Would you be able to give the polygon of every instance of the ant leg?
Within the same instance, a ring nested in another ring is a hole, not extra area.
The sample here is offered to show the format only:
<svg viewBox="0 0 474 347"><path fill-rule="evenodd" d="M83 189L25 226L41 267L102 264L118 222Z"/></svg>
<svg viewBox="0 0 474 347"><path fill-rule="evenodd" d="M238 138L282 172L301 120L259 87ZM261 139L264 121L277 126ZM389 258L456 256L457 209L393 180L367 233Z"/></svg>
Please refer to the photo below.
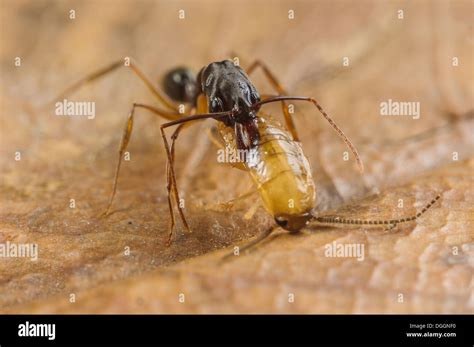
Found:
<svg viewBox="0 0 474 347"><path fill-rule="evenodd" d="M288 94L285 89L281 84L276 77L270 70L265 63L264 63L260 60L256 59L246 70L247 70L247 74L249 75L259 67L261 68L264 74L270 83L280 95L286 95Z"/></svg>
<svg viewBox="0 0 474 347"><path fill-rule="evenodd" d="M182 168L181 172L177 178L180 182L180 187L182 192L186 192L189 191L191 185L199 173L199 168L202 167L202 163L211 146L207 138L199 136L192 141L192 150L187 157L185 163ZM194 108L195 113L199 113L201 114L208 113L207 98L201 93L197 98L195 107ZM205 122L199 122L200 124L194 131L198 133L206 132L209 127Z"/></svg>
<svg viewBox="0 0 474 347"><path fill-rule="evenodd" d="M267 79L277 92L280 95L288 95L285 89L281 84L276 77L270 70L266 65L266 64L259 60L255 60L247 69L247 74L249 75L259 67L261 68L264 74ZM281 101L282 107L283 112L286 125L292 136L295 141L299 141L299 137L295 125L285 101Z"/></svg>
<svg viewBox="0 0 474 347"><path fill-rule="evenodd" d="M172 183L170 165L169 161L167 161L166 168L166 180L167 198L169 207L170 219L170 225L169 230L173 230L175 225L175 220L173 207L172 200L172 195L170 194L172 187ZM173 134L172 138L173 140L171 148L171 153L173 159L174 157L174 140L178 135L181 129L184 124L180 124ZM168 247L170 243L171 233L170 231L169 236L167 243ZM177 204L181 203L177 200Z"/></svg>
<svg viewBox="0 0 474 347"><path fill-rule="evenodd" d="M116 193L117 183L123 155L130 139L133 126L135 108L143 108L159 116L169 119L171 118L169 113L149 105L134 103L126 123L119 150L119 160L116 169L112 194L107 209L103 214L104 215L108 214ZM164 135L164 128L170 126L194 120L209 118L219 119L221 117L228 116L231 112L223 112L219 113L209 114L194 115L179 119L174 120L160 126L161 131L165 141L165 147L167 152L168 162L171 163L170 168L170 172L171 182L174 187L174 190L176 201L180 201L177 190L176 185L170 150L165 136ZM189 229L183 213L178 203L178 209L186 229ZM170 208L171 218L171 225L174 226L174 219L173 210ZM176 116L180 116L178 113Z"/></svg>
<svg viewBox="0 0 474 347"><path fill-rule="evenodd" d="M209 118L218 119L226 117L232 114L232 111L213 113L193 115L183 118L172 121L161 125L160 129L166 152L168 160L169 173L168 176L171 183L168 188L168 196L173 192L176 201L178 202L177 207L182 221L187 231L190 232L188 224L185 218L183 210L179 203L181 201L178 190L176 181L176 177L174 169L174 155L172 155L171 147L166 136L165 131L166 128L188 122L200 120ZM170 232L168 242L170 244L173 233L173 228L170 228ZM156 113L157 109L146 107L151 111ZM179 134L179 130L176 136Z"/></svg>
<svg viewBox="0 0 474 347"><path fill-rule="evenodd" d="M191 123L183 123L178 125L178 126L173 133L171 137L172 142L170 147L171 157L171 162L167 161L166 169L167 181L167 191L168 201L171 218L172 224L171 222L170 229L168 239L166 245L170 247L172 235L172 231L174 228L175 222L174 217L174 213L172 203L172 196L171 191L173 187L172 182L172 174L171 167L174 163L175 153L175 142L178 138L179 134L184 127ZM184 218L184 225L189 232L190 230ZM179 206L182 201L178 200L174 202ZM180 198L176 196L175 194L175 200Z"/></svg>
<svg viewBox="0 0 474 347"><path fill-rule="evenodd" d="M228 211L233 210L234 205L239 202L245 200L258 192L250 187L249 191L237 197L225 202L213 204L207 204L203 207L207 210L224 211ZM170 146L171 156L173 163L175 155L174 146L179 134L183 128L184 124L180 124L171 137L172 141ZM206 131L209 138L213 144L221 149L224 149L224 147L212 132L212 131L209 127ZM167 166L167 185L169 192L171 189L171 172L168 164ZM171 207L171 201L169 195L169 203Z"/></svg>
<svg viewBox="0 0 474 347"><path fill-rule="evenodd" d="M137 103L134 103L127 119L123 132L119 148L119 156L118 161L115 172L114 179L113 187L109 202L106 211L101 215L106 216L109 214L116 192L117 188L117 184L123 156L127 147L132 133L135 109L138 108L145 108L149 110L153 109L153 112L157 115L162 117L166 119L174 118L168 113L164 111L145 105Z"/></svg>
<svg viewBox="0 0 474 347"><path fill-rule="evenodd" d="M42 106L45 107L52 103L62 99L67 95L73 93L82 86L103 77L109 73L114 71L123 66L128 67L133 71L135 75L141 79L151 93L165 106L170 110L177 113L179 108L170 101L154 86L137 65L130 57L127 65L127 60L120 60L89 74L71 85L65 89L54 99Z"/></svg>

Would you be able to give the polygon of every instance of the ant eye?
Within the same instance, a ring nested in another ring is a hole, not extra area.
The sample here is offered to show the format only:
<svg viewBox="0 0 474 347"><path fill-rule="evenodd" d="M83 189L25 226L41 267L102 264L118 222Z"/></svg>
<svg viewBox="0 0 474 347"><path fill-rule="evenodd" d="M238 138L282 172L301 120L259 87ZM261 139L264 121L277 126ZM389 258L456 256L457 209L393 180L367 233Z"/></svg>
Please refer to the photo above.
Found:
<svg viewBox="0 0 474 347"><path fill-rule="evenodd" d="M254 105L260 101L260 96L255 92L251 92L251 96L250 99L252 103L252 107L254 107ZM258 107L254 109L257 111L259 110L260 106L258 106Z"/></svg>
<svg viewBox="0 0 474 347"><path fill-rule="evenodd" d="M252 100L254 103L260 101L260 97L256 92L252 92L251 95Z"/></svg>
<svg viewBox="0 0 474 347"><path fill-rule="evenodd" d="M212 99L211 104L211 112L223 112L222 102L220 98L216 97Z"/></svg>
<svg viewBox="0 0 474 347"><path fill-rule="evenodd" d="M284 228L288 225L288 220L282 217L277 217L279 216L275 217L275 222L280 226Z"/></svg>

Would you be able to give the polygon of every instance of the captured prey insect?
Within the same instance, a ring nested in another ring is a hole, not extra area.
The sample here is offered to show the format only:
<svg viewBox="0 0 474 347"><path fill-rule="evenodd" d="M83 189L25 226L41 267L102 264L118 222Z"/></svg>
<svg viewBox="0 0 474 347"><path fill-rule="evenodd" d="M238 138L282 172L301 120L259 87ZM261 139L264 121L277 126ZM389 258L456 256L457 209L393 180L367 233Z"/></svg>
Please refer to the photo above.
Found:
<svg viewBox="0 0 474 347"><path fill-rule="evenodd" d="M175 205L185 228L190 231L181 204L174 170L175 150L175 143L181 130L186 126L205 119L213 119L217 121L217 129L224 145L232 150L247 153L245 160L235 166L249 173L261 198L264 207L274 218L276 224L261 233L251 242L239 250L243 251L264 239L279 227L293 233L299 232L311 222L343 224L386 225L393 227L400 223L412 221L419 217L440 197L439 195L415 215L404 218L381 220L344 219L339 217L319 216L315 215L316 199L316 189L309 163L304 153L291 115L288 109L286 101L301 101L311 103L329 123L348 147L354 156L360 171L363 172L363 165L356 148L314 98L302 96L289 96L288 94L265 64L258 60L251 64L246 73L241 67L228 60L211 63L203 67L196 76L187 68L177 68L171 71L164 77L163 88L167 97L148 80L133 61L129 66L167 110L140 103L134 103L127 119L122 137L111 196L104 216L109 213L116 191L121 162L132 133L135 109L142 108L170 121L161 125L160 129L167 156L166 174L170 223L168 245L172 239L175 221L173 204ZM278 95L260 95L248 77L257 67L261 68ZM80 86L124 65L119 61L86 77L67 89L62 95L73 91ZM264 114L261 110L262 106L274 102L280 102L286 127ZM181 115L178 111L178 102L190 105L189 113ZM170 143L164 130L173 126L177 126L172 134Z"/></svg>

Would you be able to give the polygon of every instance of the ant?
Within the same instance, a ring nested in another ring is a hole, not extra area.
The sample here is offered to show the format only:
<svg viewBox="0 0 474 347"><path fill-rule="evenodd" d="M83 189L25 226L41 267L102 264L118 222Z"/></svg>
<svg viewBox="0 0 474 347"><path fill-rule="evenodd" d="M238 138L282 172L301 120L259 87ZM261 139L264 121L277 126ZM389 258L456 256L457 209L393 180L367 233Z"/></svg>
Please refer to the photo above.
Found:
<svg viewBox="0 0 474 347"><path fill-rule="evenodd" d="M286 101L302 101L311 103L329 123L350 150L355 158L359 171L363 173L363 165L356 148L314 98L303 96L289 96L275 76L264 63L257 59L246 71L229 59L205 65L196 76L188 68L178 67L168 72L163 79L164 94L153 85L133 61L129 60L127 65L142 80L145 85L166 109L162 109L142 103L134 103L129 113L124 129L119 149L119 157L115 172L113 187L108 205L103 215L108 215L116 193L121 162L132 133L135 110L141 108L167 120L160 128L167 156L166 176L170 223L167 245L171 244L175 222L173 203L173 197L185 230L190 231L180 201L174 169L175 151L175 143L182 129L196 121L212 118L217 121L217 129L222 141L212 141L231 150L248 153L245 161L233 165L249 173L260 195L264 207L274 218L276 224L265 230L252 241L239 250L244 251L266 238L276 229L280 227L292 233L298 233L312 221L330 224L388 225L390 229L401 223L413 221L427 211L440 197L439 194L417 214L404 218L381 220L346 219L332 216L319 216L314 213L316 202L316 190L309 163L305 155L289 110ZM259 66L264 74L279 95L260 95L248 76ZM118 61L87 76L66 89L58 98L74 91L83 85L99 78L124 65L123 61ZM286 127L259 110L264 104L280 102ZM180 114L178 102L190 105L190 111L186 114ZM166 135L165 129L177 126L171 136L171 145Z"/></svg>

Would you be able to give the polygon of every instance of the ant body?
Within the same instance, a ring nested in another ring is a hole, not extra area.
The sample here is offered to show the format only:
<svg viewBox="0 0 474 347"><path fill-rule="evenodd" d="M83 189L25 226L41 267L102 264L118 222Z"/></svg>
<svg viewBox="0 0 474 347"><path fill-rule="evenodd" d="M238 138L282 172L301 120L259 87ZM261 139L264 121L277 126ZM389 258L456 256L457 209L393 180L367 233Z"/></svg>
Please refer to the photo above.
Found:
<svg viewBox="0 0 474 347"><path fill-rule="evenodd" d="M119 149L119 158L115 172L114 184L108 206L104 215L109 213L116 191L121 162L132 133L135 109L142 108L169 121L159 126L167 155L167 166L166 170L168 201L171 219L168 245L171 241L175 223L173 204L173 196L185 228L190 231L181 206L174 170L174 146L180 132L186 126L195 121L211 118L218 121L217 128L223 143L228 148L249 153L249 159L235 166L248 172L256 186L266 210L274 217L276 224L263 232L253 241L246 245L241 251L250 247L267 237L279 226L291 233L299 232L311 221L322 223L380 225L384 224L393 227L400 223L412 221L418 218L433 204L439 199L439 195L415 215L404 218L381 220L344 219L339 217L317 216L314 213L316 202L316 190L309 163L305 156L292 119L285 101L303 101L312 103L329 123L346 144L354 155L360 171L363 172L363 166L355 147L322 108L314 98L299 96L289 96L264 63L257 61L250 66L246 74L243 69L228 60L205 65L195 77L189 69L180 67L169 72L163 79L163 89L168 97L164 96L144 75L133 61L128 65L167 110L159 109L149 105L134 103L127 119ZM276 96L260 95L247 76L259 66L278 93ZM86 83L96 79L120 67L124 64L119 61L86 77L65 90L61 95L69 93ZM286 128L260 111L262 105L280 101L284 116ZM179 114L178 105L168 99L191 105L189 114ZM171 137L171 145L165 133L166 128L177 126Z"/></svg>

